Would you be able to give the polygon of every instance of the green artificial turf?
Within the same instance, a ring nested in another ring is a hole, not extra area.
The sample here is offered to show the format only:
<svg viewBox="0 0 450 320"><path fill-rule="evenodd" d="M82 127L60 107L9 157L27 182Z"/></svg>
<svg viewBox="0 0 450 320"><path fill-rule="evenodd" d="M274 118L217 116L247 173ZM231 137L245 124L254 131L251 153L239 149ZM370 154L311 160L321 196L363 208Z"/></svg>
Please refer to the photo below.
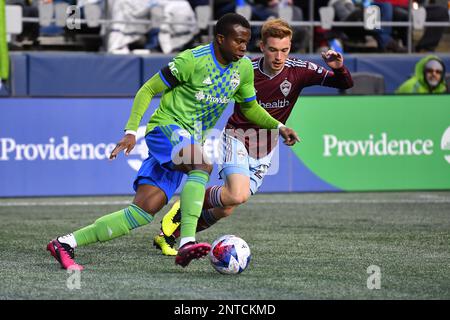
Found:
<svg viewBox="0 0 450 320"><path fill-rule="evenodd" d="M265 299L282 300L319 299L450 299L450 192L387 192L374 193L257 194L231 216L198 235L198 240L211 242L223 234L236 234L248 242L252 253L251 265L242 274L234 276L221 275L212 268L207 259L195 260L185 269L174 264L174 258L163 256L152 245L152 239L159 229L159 223L168 206L159 213L152 224L133 231L130 235L107 242L76 249L76 261L85 267L80 276L79 289L69 289L74 274L64 271L45 249L49 239L66 234L91 223L98 217L125 207L132 197L51 198L0 199L0 299L173 299L177 300L222 299ZM372 265L378 266L381 272L380 289L367 289L368 276L367 268Z"/></svg>

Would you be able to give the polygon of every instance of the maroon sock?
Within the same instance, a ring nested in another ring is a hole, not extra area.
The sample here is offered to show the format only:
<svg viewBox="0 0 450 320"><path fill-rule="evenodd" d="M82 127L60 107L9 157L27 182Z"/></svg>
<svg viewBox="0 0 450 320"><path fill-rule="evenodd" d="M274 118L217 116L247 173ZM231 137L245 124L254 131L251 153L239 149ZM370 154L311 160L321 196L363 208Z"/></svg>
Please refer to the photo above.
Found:
<svg viewBox="0 0 450 320"><path fill-rule="evenodd" d="M206 210L212 208L213 208L213 206L210 201L211 191L211 189L215 186L211 186L206 189L204 199L202 210Z"/></svg>

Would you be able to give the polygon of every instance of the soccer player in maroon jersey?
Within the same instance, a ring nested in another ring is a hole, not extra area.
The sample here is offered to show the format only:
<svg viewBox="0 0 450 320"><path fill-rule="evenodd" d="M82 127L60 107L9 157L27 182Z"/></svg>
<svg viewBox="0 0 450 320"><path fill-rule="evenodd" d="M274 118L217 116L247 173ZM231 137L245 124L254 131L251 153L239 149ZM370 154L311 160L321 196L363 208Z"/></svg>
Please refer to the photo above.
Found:
<svg viewBox="0 0 450 320"><path fill-rule="evenodd" d="M352 87L353 83L350 73L344 65L344 60L341 54L331 50L322 53L322 57L331 70L326 69L311 62L289 58L289 54L291 46L292 30L286 22L280 19L268 20L263 26L261 31L262 39L260 46L263 56L252 61L254 70L254 81L258 103L268 111L270 115L284 124L287 120L303 88L316 85L345 89ZM198 221L197 232L208 228L219 220L232 214L236 207L246 202L250 196L256 193L262 182L271 164L271 159L278 141L277 130L269 131L261 129L247 120L240 110L240 106L236 103L231 117L229 118L222 136L223 162L219 166L219 174L226 183L222 186L211 186L206 191L201 217ZM173 247L179 232L180 217L179 202L176 202L171 209L162 219L161 233L154 238L154 245L166 255L176 255L177 251Z"/></svg>

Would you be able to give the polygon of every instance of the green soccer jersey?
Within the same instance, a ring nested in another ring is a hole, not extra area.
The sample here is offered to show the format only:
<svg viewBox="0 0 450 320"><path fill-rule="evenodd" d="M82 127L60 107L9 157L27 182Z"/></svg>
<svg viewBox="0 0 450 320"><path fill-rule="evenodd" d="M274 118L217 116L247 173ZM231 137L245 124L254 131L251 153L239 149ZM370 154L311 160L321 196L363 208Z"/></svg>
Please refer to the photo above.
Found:
<svg viewBox="0 0 450 320"><path fill-rule="evenodd" d="M200 133L201 139L205 138L209 129L213 128L216 123L229 103L233 99L237 102L247 102L255 99L254 78L252 63L247 57L224 66L219 63L214 54L213 43L187 50L179 54L168 64L171 80L160 71L160 77L169 88L164 91L159 106L152 116L147 126L147 132L158 126L176 124L185 129L197 138ZM173 85L173 76L177 85Z"/></svg>

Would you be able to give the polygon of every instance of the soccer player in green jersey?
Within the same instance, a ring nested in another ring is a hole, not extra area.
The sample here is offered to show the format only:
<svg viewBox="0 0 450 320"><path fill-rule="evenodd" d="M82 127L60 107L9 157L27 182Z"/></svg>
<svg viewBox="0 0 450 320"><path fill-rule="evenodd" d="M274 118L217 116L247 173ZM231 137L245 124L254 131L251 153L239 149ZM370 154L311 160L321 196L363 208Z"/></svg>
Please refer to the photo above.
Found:
<svg viewBox="0 0 450 320"><path fill-rule="evenodd" d="M331 70L322 67L308 61L295 59L289 57L292 35L292 30L288 23L281 19L270 19L264 23L261 29L261 39L260 48L263 55L253 60L254 76L254 84L257 91L257 100L273 117L283 123L287 121L299 98L303 88L314 85L319 85L343 89L352 88L353 82L350 72L344 65L344 59L342 55L332 50L322 53L323 60ZM220 220L232 214L237 207L248 201L249 197L257 192L264 180L271 166L273 156L276 152L278 137L277 132L262 130L247 120L240 111L240 106L236 102L234 112L230 117L222 133L219 145L223 160L218 163L218 174L225 184L211 186L206 189L204 203L201 214L197 224L197 231L202 231L212 226ZM177 200L170 210L162 219L160 233L154 237L154 245L165 255L175 256L177 252L174 246L179 234L180 215L179 208L180 204Z"/></svg>
<svg viewBox="0 0 450 320"><path fill-rule="evenodd" d="M177 56L165 67L146 82L136 94L129 119L125 127L125 134L110 155L110 159L114 159L123 150L127 156L135 146L137 128L154 95L163 92L160 104L148 123L145 137L149 152L149 156L142 164L133 185L136 193L132 204L126 208L99 218L92 224L67 235L51 240L47 248L63 268L83 269L74 260L74 248L98 242L107 241L127 234L133 229L150 223L155 215L171 198L186 174L187 179L180 196L181 202L181 233L180 247L174 263L186 267L192 259L204 257L212 247L207 243L197 243L195 238L197 222L201 212L205 190L213 166L203 153L202 144L208 132L214 125L231 99L240 103L244 114L249 120L263 128L272 129L278 128L286 143L292 146L298 139L297 134L270 116L256 101L253 79L253 70L251 61L244 57L246 47L251 35L249 22L243 17L234 13L225 15L217 22L212 43L184 51Z"/></svg>

